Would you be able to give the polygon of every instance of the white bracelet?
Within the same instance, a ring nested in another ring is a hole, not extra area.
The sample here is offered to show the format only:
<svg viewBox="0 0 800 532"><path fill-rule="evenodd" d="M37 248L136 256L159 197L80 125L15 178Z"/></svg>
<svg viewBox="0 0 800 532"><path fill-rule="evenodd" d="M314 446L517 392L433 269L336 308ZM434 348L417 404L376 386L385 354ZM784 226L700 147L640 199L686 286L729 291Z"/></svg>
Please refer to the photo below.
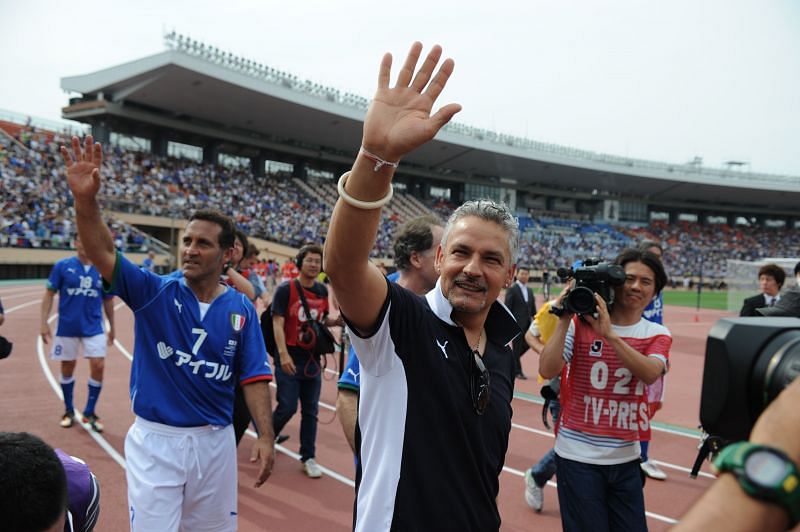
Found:
<svg viewBox="0 0 800 532"><path fill-rule="evenodd" d="M337 189L340 196L344 202L356 208L367 210L379 209L389 202L393 196L393 188L391 184L388 192L384 197L375 201L364 201L354 198L347 193L344 188L346 181L350 174L350 171L346 171L339 179Z"/></svg>
<svg viewBox="0 0 800 532"><path fill-rule="evenodd" d="M378 172L382 166L388 166L397 169L400 162L393 162L387 161L376 155L368 151L362 146L360 149L360 153L370 160L375 163L373 171Z"/></svg>

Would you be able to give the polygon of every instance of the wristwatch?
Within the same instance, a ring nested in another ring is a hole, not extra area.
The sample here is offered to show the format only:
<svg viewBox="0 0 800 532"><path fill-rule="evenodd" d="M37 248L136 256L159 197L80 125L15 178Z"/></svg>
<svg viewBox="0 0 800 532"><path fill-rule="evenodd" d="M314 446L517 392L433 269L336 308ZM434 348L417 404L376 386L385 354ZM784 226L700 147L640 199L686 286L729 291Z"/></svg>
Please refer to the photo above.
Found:
<svg viewBox="0 0 800 532"><path fill-rule="evenodd" d="M712 463L718 472L730 472L734 474L743 490L752 497L780 505L789 512L791 530L800 520L800 475L794 462L781 450L768 446L744 441L725 446Z"/></svg>

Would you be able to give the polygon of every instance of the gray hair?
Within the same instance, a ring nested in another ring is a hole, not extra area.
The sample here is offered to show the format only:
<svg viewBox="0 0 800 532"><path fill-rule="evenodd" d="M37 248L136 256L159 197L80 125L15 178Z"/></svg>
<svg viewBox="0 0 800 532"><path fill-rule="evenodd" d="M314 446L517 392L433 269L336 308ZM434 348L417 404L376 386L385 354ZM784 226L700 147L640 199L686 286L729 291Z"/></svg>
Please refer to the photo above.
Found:
<svg viewBox="0 0 800 532"><path fill-rule="evenodd" d="M517 220L505 204L486 199L466 201L453 212L447 221L440 244L444 250L451 228L462 218L472 216L495 223L504 229L508 236L508 242L511 264L516 264L516 256L519 244L519 226Z"/></svg>

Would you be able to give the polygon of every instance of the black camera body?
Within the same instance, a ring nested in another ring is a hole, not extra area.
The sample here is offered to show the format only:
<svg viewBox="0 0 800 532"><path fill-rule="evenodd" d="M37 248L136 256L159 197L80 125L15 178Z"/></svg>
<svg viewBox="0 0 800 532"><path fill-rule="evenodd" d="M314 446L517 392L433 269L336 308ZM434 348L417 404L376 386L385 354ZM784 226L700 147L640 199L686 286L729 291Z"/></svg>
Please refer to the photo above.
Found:
<svg viewBox="0 0 800 532"><path fill-rule="evenodd" d="M707 339L700 411L700 418L703 429L708 434L722 439L724 443L747 439L756 420L773 399L800 374L800 319L780 317L758 318L721 318L712 328Z"/></svg>
<svg viewBox="0 0 800 532"><path fill-rule="evenodd" d="M556 273L562 280L575 279L575 285L564 299L564 307L566 311L577 315L592 314L596 313L596 302L594 297L595 293L599 294L610 307L614 300L614 287L623 285L626 279L626 275L623 266L609 263L603 263L598 259L585 259L581 267L573 269L559 268Z"/></svg>

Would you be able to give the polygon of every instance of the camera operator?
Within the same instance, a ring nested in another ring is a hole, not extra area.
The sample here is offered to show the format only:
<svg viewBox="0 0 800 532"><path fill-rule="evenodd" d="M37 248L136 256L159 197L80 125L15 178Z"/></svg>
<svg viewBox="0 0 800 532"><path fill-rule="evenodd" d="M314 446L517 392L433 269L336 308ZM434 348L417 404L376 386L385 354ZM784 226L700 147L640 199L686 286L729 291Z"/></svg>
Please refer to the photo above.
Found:
<svg viewBox="0 0 800 532"><path fill-rule="evenodd" d="M561 400L562 406L560 423L555 445L559 502L564 531L646 530L640 459L639 433L649 427L647 398L643 388L666 373L672 338L664 326L643 319L642 312L666 283L666 276L659 258L646 250L626 249L616 258L615 263L624 269L625 283L615 287L612 309L599 294L595 293L596 313L575 317L565 310L564 300L571 288L564 289L555 306L560 316L556 330L542 351L539 371L543 378L555 378L569 363L569 372L562 376Z"/></svg>

